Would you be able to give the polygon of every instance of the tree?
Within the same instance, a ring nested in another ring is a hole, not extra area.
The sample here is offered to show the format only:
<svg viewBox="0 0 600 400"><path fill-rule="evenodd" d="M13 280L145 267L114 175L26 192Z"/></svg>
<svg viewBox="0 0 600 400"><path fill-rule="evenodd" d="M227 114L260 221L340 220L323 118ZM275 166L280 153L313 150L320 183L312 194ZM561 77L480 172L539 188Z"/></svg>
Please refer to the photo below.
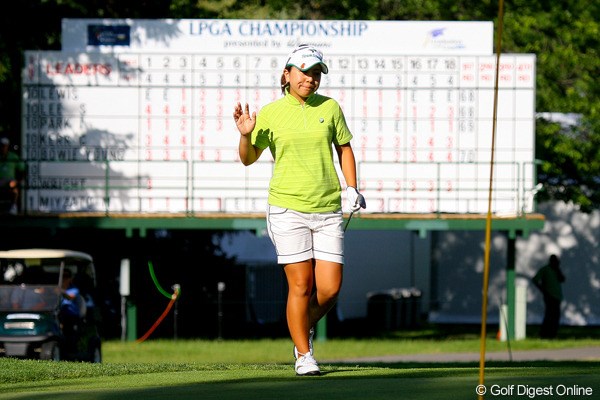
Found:
<svg viewBox="0 0 600 400"><path fill-rule="evenodd" d="M542 161L538 173L539 182L543 184L543 189L538 196L538 200L557 200L575 203L584 213L600 208L600 86L596 75L600 70L600 60L598 52L600 48L600 25L596 17L600 12L600 5L596 2L573 1L541 2L536 3L515 1L514 7L507 10L506 21L505 50L537 54L537 79L536 110L540 113L573 113L581 116L577 124L563 127L560 123L539 117L536 126L536 157Z"/></svg>

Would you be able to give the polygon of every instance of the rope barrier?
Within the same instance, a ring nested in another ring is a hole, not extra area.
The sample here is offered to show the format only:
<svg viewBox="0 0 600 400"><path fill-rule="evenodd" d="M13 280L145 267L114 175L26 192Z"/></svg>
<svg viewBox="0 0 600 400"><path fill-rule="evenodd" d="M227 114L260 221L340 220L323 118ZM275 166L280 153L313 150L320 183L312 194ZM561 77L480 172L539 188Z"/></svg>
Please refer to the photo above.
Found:
<svg viewBox="0 0 600 400"><path fill-rule="evenodd" d="M174 304L178 298L181 291L179 285L174 285L174 291L171 295L163 289L160 285L154 273L153 266L151 260L148 263L150 274L155 285L160 293L166 297L170 299L169 303L163 312L146 333L141 337L136 340L136 343L140 343L146 340L154 331L160 324L168 314Z"/></svg>
<svg viewBox="0 0 600 400"><path fill-rule="evenodd" d="M155 275L153 265L151 261L148 262L148 263L150 274L155 285L160 293L164 295L167 298L171 298L171 294L170 294L163 289L160 285Z"/></svg>

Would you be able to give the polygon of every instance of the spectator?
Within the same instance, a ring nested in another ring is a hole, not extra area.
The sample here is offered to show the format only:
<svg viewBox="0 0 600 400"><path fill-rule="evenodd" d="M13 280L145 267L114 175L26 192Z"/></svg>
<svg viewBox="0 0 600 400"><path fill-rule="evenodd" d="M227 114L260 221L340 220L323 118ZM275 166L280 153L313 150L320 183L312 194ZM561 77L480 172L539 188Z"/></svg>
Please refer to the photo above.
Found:
<svg viewBox="0 0 600 400"><path fill-rule="evenodd" d="M540 331L540 338L556 338L560 320L561 304L563 297L561 284L565 281L565 277L560 268L560 259L555 255L551 255L549 259L549 263L540 269L532 279L533 282L543 294L545 307L544 317Z"/></svg>
<svg viewBox="0 0 600 400"><path fill-rule="evenodd" d="M64 320L77 321L82 315L82 304L83 300L79 290L73 283L73 279L72 272L68 269L63 270L62 285L62 298L60 310L61 312L61 316Z"/></svg>
<svg viewBox="0 0 600 400"><path fill-rule="evenodd" d="M12 307L14 310L37 311L43 310L47 306L44 300L44 288L28 286L24 284L22 284L14 288L10 299Z"/></svg>
<svg viewBox="0 0 600 400"><path fill-rule="evenodd" d="M2 202L6 201L8 208L8 213L14 215L18 214L19 191L24 175L25 168L23 163L18 155L10 150L10 140L3 136L0 140L0 188L2 191Z"/></svg>
<svg viewBox="0 0 600 400"><path fill-rule="evenodd" d="M44 309L47 305L44 298L45 289L39 286L42 282L42 278L43 272L40 266L31 266L24 270L22 278L22 283L18 286L14 288L11 294L10 301L13 309L38 311Z"/></svg>

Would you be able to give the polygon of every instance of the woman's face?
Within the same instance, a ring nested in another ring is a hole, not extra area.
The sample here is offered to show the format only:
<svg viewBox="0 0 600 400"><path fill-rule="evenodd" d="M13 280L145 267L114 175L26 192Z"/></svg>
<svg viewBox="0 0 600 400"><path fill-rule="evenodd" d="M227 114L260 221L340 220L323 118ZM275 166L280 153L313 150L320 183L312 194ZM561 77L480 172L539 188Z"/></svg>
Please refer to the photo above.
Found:
<svg viewBox="0 0 600 400"><path fill-rule="evenodd" d="M304 72L293 66L289 69L285 69L284 72L287 82L291 85L289 86L290 94L296 98L302 103L319 88L322 72L322 68L320 64L317 64Z"/></svg>

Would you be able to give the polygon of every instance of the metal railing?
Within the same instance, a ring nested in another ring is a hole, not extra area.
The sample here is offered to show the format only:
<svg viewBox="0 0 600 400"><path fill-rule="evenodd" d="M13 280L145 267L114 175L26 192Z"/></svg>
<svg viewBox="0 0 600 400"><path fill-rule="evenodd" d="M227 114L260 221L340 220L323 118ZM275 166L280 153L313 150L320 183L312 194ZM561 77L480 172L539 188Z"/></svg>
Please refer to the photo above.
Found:
<svg viewBox="0 0 600 400"><path fill-rule="evenodd" d="M125 161L107 160L100 162L78 161L26 161L28 174L23 186L22 207L24 212L56 213L61 212L148 213L187 213L226 212L230 213L263 212L266 206L269 182L274 164L269 161L258 162L246 168L237 161ZM357 163L359 188L367 200L368 208L364 212L400 213L487 213L489 187L489 163L470 163L434 162L422 163L400 162L362 162ZM492 208L493 213L520 215L534 211L535 163L495 163ZM338 165L339 176L343 179Z"/></svg>

